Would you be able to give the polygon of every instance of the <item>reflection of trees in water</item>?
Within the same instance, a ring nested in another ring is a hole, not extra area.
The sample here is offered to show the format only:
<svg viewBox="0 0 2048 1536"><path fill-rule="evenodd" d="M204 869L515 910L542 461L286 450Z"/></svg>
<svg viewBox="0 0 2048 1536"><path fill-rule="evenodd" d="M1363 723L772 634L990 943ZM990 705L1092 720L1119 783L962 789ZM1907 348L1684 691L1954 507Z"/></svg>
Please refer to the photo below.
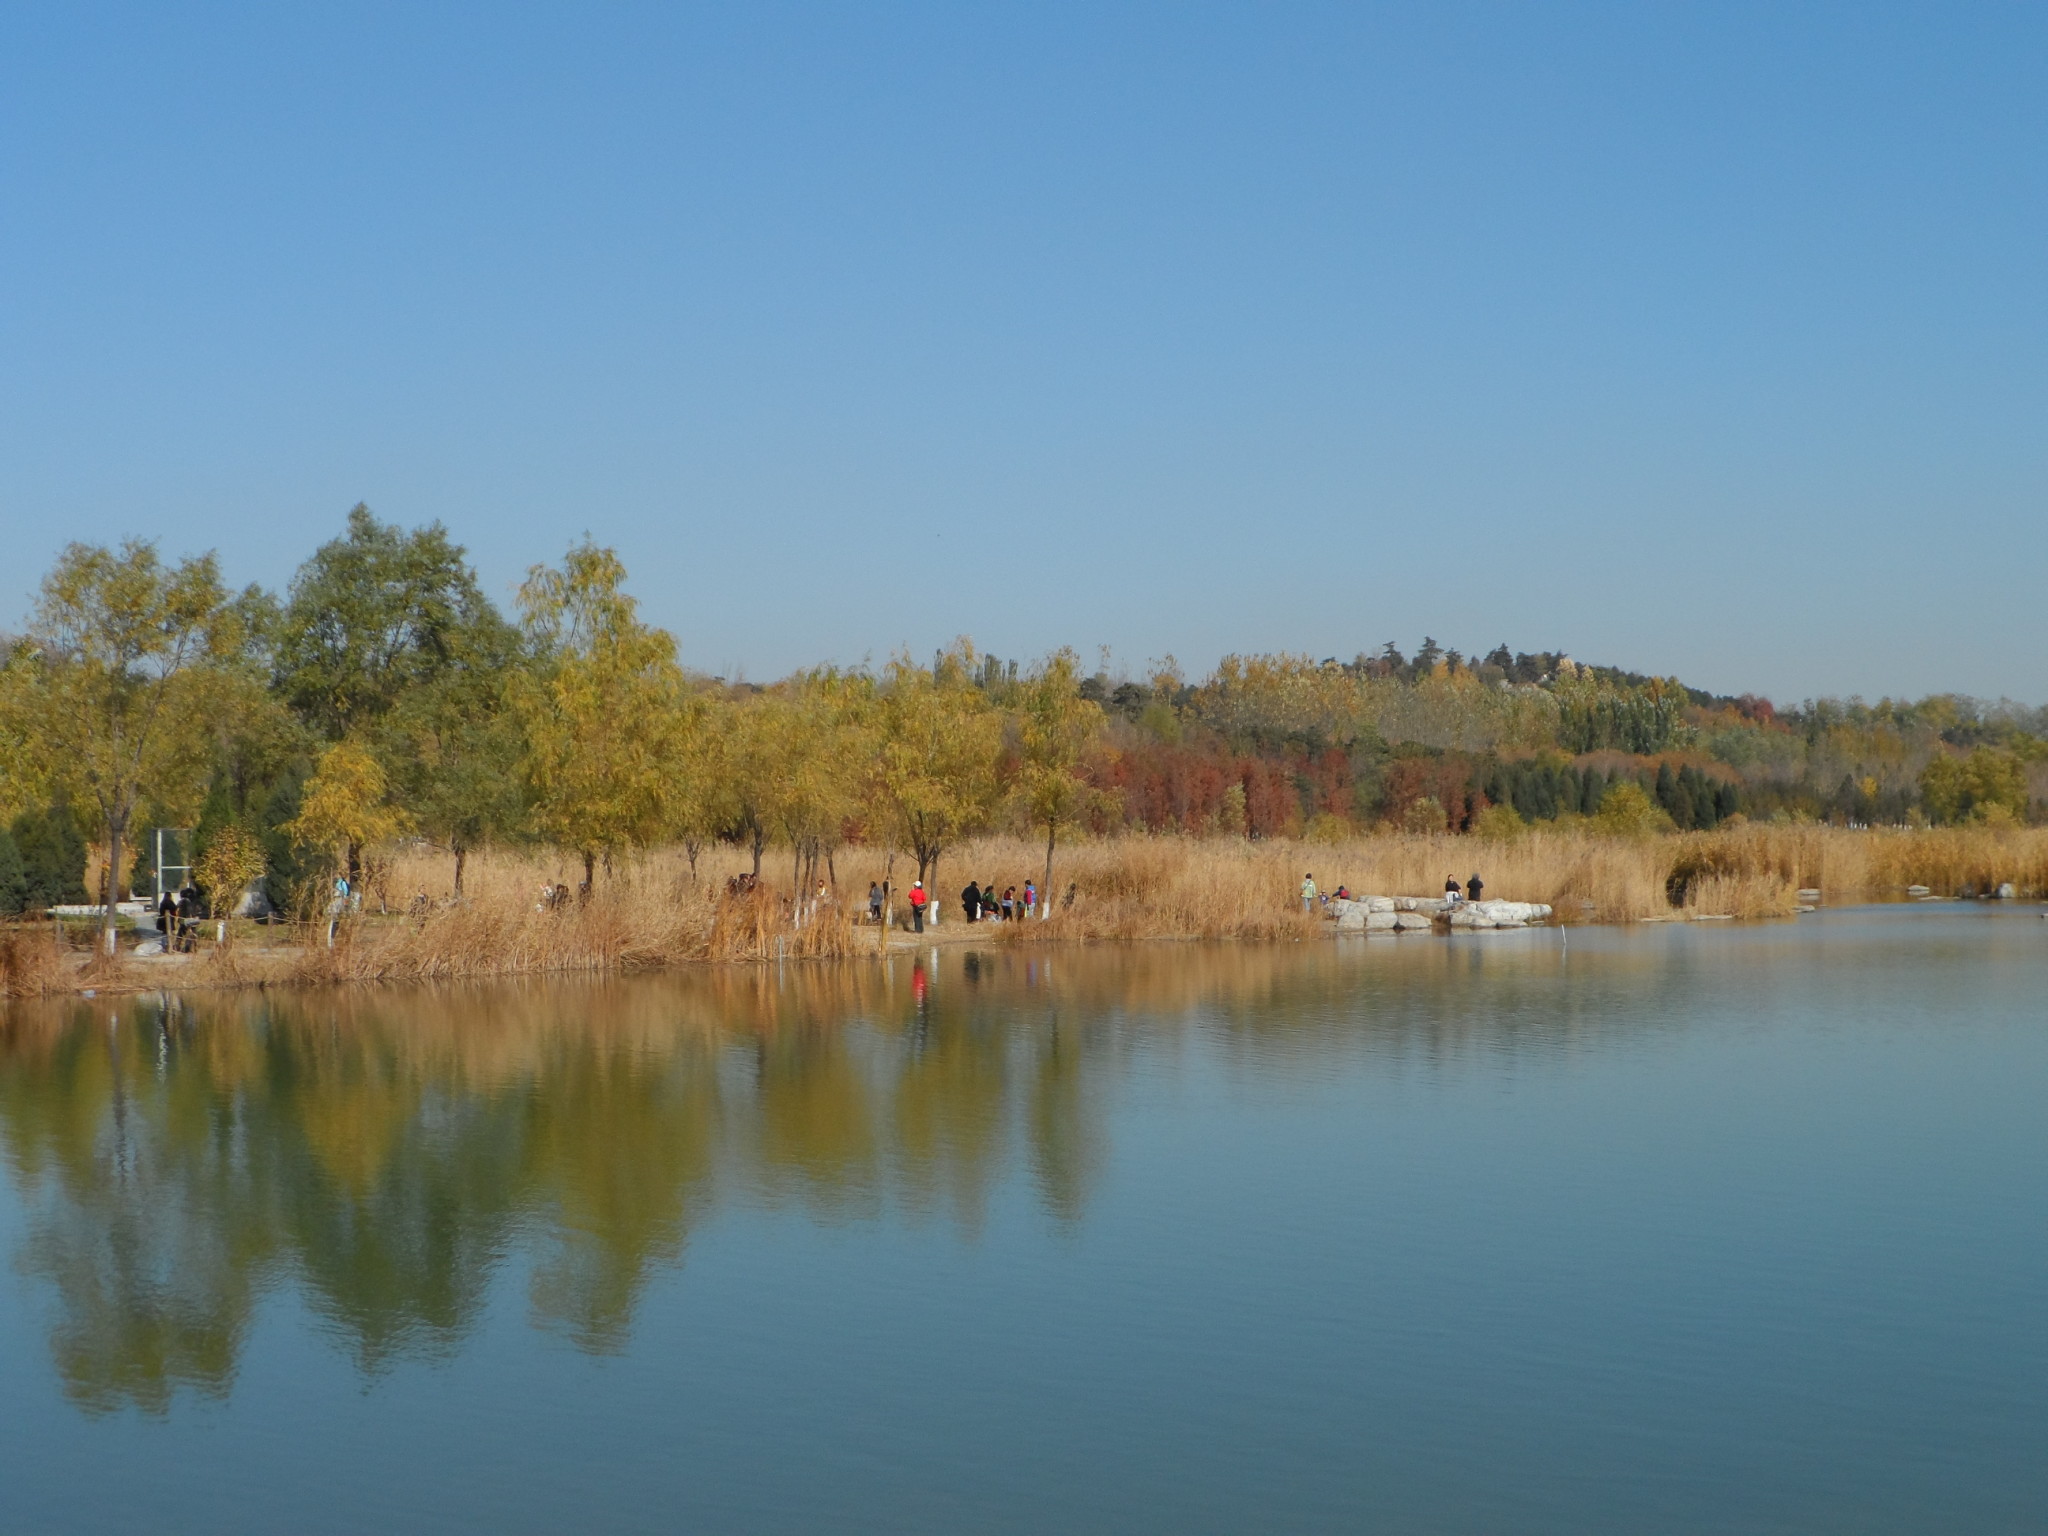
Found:
<svg viewBox="0 0 2048 1536"><path fill-rule="evenodd" d="M455 1349L481 1316L497 1262L516 1247L532 1252L531 1315L590 1351L622 1348L648 1276L679 1260L691 1230L721 1199L796 1206L833 1220L944 1208L972 1231L1004 1169L1013 1094L1032 1080L1011 1070L1034 1049L990 1001L940 981L916 1008L905 971L872 966L775 973L761 970L640 982L424 993L122 1000L97 1013L73 1007L18 1011L0 1031L0 1138L28 1220L19 1265L54 1291L53 1353L69 1393L86 1408L166 1410L180 1386L224 1395L259 1295L287 1277L363 1370Z"/></svg>
<svg viewBox="0 0 2048 1536"><path fill-rule="evenodd" d="M264 1176L253 1173L234 1148L208 1135L204 1098L157 1069L168 1042L132 1028L113 1028L81 1010L74 1026L45 1040L30 1071L0 1068L0 1126L29 1217L18 1267L54 1286L62 1304L50 1340L61 1378L72 1399L97 1412L128 1402L161 1413L179 1386L225 1395L253 1298L277 1256L276 1214Z"/></svg>
<svg viewBox="0 0 2048 1536"><path fill-rule="evenodd" d="M1376 947L1366 963L1334 946L1167 947L1048 955L1022 949L944 957L916 988L904 963L733 969L621 981L432 991L245 996L18 1009L0 1022L0 1139L28 1219L19 1264L56 1293L52 1348L68 1391L85 1407L165 1409L178 1387L225 1393L257 1296L289 1276L363 1369L455 1348L480 1317L496 1264L515 1247L533 1250L532 1317L590 1351L620 1349L649 1275L679 1261L692 1229L722 1201L795 1206L826 1220L946 1216L971 1237L1012 1169L1056 1220L1076 1222L1107 1160L1108 1103L1128 1061L1209 1038L1226 1064L1255 1058L1261 1073L1327 1069L1333 1054L1380 1050L1433 1061L1570 1040L1576 1030L1613 1028L1616 996L1642 999L1673 980L1671 967L1604 964L1572 987L1548 950L1418 944Z"/></svg>

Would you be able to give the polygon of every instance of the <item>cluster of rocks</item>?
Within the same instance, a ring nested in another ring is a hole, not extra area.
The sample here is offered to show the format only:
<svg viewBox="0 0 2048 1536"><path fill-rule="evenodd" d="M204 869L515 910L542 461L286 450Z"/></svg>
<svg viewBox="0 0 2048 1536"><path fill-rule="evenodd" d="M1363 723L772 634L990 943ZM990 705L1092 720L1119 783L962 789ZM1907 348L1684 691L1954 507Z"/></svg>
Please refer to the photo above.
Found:
<svg viewBox="0 0 2048 1536"><path fill-rule="evenodd" d="M1330 901L1329 909L1340 932L1424 930L1443 922L1451 927L1473 929L1518 928L1550 918L1553 909L1547 904L1492 900L1452 903L1443 898L1367 896Z"/></svg>

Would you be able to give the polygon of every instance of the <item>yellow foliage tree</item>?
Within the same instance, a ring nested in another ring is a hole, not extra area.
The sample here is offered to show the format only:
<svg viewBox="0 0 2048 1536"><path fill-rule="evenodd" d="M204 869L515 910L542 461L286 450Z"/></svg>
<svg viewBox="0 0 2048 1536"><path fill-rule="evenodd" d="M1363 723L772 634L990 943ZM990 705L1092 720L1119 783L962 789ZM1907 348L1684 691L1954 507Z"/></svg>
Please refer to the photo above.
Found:
<svg viewBox="0 0 2048 1536"><path fill-rule="evenodd" d="M1929 818L1939 823L1970 821L1995 825L2015 825L2025 818L2029 800L2025 765L2014 752L1980 746L1963 759L1942 751L1934 757L1920 775L1919 785Z"/></svg>
<svg viewBox="0 0 2048 1536"><path fill-rule="evenodd" d="M1601 832L1616 836L1647 837L1675 829L1672 819L1640 784L1629 780L1612 785L1605 791L1594 819L1595 825Z"/></svg>
<svg viewBox="0 0 2048 1536"><path fill-rule="evenodd" d="M298 815L286 827L299 846L332 852L341 858L352 888L360 883L364 849L398 836L410 826L406 814L391 801L389 780L382 765L370 751L358 742L345 739L321 754L314 776L307 782Z"/></svg>
<svg viewBox="0 0 2048 1536"><path fill-rule="evenodd" d="M515 680L512 699L526 734L525 772L533 799L534 830L582 857L586 892L594 880L596 861L651 844L673 826L675 776L684 759L690 713L672 636L639 621L636 601L622 592L626 570L614 552L586 542L571 549L561 569L534 567L518 595L524 626L537 655L534 669Z"/></svg>
<svg viewBox="0 0 2048 1536"><path fill-rule="evenodd" d="M972 645L964 638L938 657L928 671L901 655L891 662L876 702L876 748L871 781L875 800L892 834L917 860L919 878L933 889L944 848L986 826L999 798L998 760L1002 750L1002 717L972 679L974 656Z"/></svg>
<svg viewBox="0 0 2048 1536"><path fill-rule="evenodd" d="M1019 756L1018 796L1033 826L1046 832L1046 851L1042 890L1045 911L1051 911L1054 852L1059 831L1079 818L1097 794L1080 774L1081 763L1103 729L1101 706L1079 695L1079 661L1072 649L1062 648L1035 669L1022 689L1018 716Z"/></svg>
<svg viewBox="0 0 2048 1536"><path fill-rule="evenodd" d="M149 542L130 541L117 550L83 544L69 545L45 578L26 638L9 662L0 692L0 768L13 783L14 794L59 795L96 812L106 864L103 933L111 953L125 842L136 810L145 795L169 807L195 806L203 787L211 721L232 681L230 668L243 634L210 554L166 568Z"/></svg>
<svg viewBox="0 0 2048 1536"><path fill-rule="evenodd" d="M229 917L239 896L265 873L267 862L262 846L258 839L239 825L228 823L213 831L197 861L194 873L215 916Z"/></svg>
<svg viewBox="0 0 2048 1536"><path fill-rule="evenodd" d="M754 706L760 749L754 765L764 820L791 850L794 892L801 899L815 881L820 860L828 865L847 822L857 814L872 752L868 718L871 689L866 679L825 668L798 676L777 692L763 696Z"/></svg>

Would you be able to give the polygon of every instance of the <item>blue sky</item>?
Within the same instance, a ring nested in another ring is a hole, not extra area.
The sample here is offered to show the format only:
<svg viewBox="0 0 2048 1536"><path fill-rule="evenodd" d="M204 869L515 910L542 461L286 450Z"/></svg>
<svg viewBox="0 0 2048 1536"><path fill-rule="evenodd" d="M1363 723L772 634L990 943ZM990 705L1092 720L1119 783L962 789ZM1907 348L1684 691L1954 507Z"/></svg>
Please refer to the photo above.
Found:
<svg viewBox="0 0 2048 1536"><path fill-rule="evenodd" d="M1547 648L1774 696L1950 690L2048 700L2048 659L2035 634L2048 558L2048 98L2038 88L2048 9L2022 6L485 6L217 7L12 7L0 57L0 626L19 623L40 572L66 539L152 534L171 552L217 547L231 579L278 585L359 499L389 520L447 522L498 596L585 531L622 551L644 605L701 668L759 676L971 636L1003 656L1107 645L1134 670L1169 651L1196 672L1230 649L1349 655L1388 641Z"/></svg>

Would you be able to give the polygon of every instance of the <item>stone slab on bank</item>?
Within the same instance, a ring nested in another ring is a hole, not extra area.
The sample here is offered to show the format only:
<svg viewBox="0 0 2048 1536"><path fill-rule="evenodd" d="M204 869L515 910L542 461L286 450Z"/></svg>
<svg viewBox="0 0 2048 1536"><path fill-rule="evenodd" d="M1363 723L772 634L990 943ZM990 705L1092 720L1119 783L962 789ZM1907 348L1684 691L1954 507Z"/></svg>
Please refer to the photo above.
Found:
<svg viewBox="0 0 2048 1536"><path fill-rule="evenodd" d="M1489 900L1453 904L1441 898L1368 896L1332 900L1328 906L1339 932L1427 930L1440 921L1452 927L1474 929L1523 927L1548 920L1554 913L1549 904Z"/></svg>

